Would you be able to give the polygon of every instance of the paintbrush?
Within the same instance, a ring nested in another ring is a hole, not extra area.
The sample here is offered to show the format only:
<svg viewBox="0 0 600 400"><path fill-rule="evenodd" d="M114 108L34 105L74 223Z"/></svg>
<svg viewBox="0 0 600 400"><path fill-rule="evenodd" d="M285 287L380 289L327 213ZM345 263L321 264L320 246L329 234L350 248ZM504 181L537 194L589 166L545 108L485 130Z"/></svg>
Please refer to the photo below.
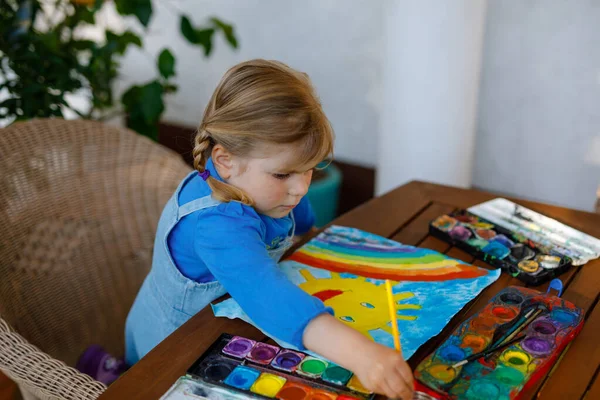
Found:
<svg viewBox="0 0 600 400"><path fill-rule="evenodd" d="M506 348L513 344L522 340L527 335L522 335L518 337L499 344L495 346L478 353L472 355L463 360L456 363L452 365L447 367L447 371L448 370L459 367L472 361L474 361L480 358L489 356L489 355Z"/></svg>
<svg viewBox="0 0 600 400"><path fill-rule="evenodd" d="M526 315L523 317L506 332L504 334L500 339L494 341L495 345L501 344L510 340L515 337L518 333L522 331L535 319L543 312L545 308L537 306L528 311Z"/></svg>
<svg viewBox="0 0 600 400"><path fill-rule="evenodd" d="M400 335L397 323L397 317L395 311L395 307L393 297L392 287L390 281L386 279L385 283L390 319L392 327L393 336L394 342L394 346L397 352L401 352L401 349L399 337Z"/></svg>

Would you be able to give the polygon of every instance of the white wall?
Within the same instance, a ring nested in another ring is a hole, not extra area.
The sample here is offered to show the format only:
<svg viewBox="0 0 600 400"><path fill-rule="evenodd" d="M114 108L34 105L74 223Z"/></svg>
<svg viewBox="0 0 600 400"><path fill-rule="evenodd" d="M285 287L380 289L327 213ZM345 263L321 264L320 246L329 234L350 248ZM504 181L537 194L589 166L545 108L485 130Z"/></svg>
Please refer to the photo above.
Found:
<svg viewBox="0 0 600 400"><path fill-rule="evenodd" d="M473 185L491 190L592 211L600 176L600 7L599 1L530 0L526 1L490 1L488 11L480 101Z"/></svg>
<svg viewBox="0 0 600 400"><path fill-rule="evenodd" d="M232 65L251 58L278 59L310 75L337 134L336 158L373 167L376 159L381 79L380 69L381 65L383 2L364 0L314 0L292 1L268 0L180 0L176 1L154 1L154 14L144 43L150 55L130 50L123 64L123 81L129 83L141 82L155 76L155 56L165 46L169 46L177 58L177 75L178 93L168 101L165 120L195 126L199 123L204 107L221 76ZM204 58L201 49L189 45L179 33L178 9L190 15L196 25L213 15L235 24L241 49L233 52L219 36L210 58Z"/></svg>
<svg viewBox="0 0 600 400"><path fill-rule="evenodd" d="M383 80L384 84L378 164L377 192L382 193L415 179L466 187L471 185L477 104L486 4L485 0L458 0L450 2L442 2L434 0L412 1L389 1L386 12L385 49Z"/></svg>

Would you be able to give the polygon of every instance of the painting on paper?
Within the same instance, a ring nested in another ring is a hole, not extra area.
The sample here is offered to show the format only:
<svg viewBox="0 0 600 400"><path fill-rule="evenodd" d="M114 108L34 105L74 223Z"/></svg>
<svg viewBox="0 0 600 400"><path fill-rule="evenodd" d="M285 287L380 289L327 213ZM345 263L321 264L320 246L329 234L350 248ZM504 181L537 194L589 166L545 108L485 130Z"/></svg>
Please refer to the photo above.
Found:
<svg viewBox="0 0 600 400"><path fill-rule="evenodd" d="M384 282L386 278L392 281L397 320L401 335L401 344L404 357L408 358L426 341L440 332L453 316L484 289L498 278L500 271L475 267L432 250L409 246L353 228L331 226L298 250L286 260L280 263L280 267L289 279L309 294L320 299L335 311L335 317L378 343L393 347L393 339ZM252 323L233 298L212 306L216 316L239 318ZM288 343L279 342L283 347L291 347Z"/></svg>

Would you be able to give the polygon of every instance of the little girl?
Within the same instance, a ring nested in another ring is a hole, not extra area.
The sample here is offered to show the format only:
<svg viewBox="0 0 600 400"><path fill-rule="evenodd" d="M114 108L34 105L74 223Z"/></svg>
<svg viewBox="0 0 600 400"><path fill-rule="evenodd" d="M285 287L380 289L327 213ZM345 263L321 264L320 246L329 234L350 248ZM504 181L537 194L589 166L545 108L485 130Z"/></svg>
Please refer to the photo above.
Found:
<svg viewBox="0 0 600 400"><path fill-rule="evenodd" d="M277 261L291 245L294 234L304 234L312 228L314 217L306 197L313 171L317 164L333 153L333 132L306 74L300 73L279 62L254 60L236 65L225 74L208 103L196 137L193 151L195 171L184 179L164 208L156 234L152 267L140 290L127 319L126 330L126 362L132 365L181 325L211 302L228 292L255 323L272 336L304 349L309 349L354 372L367 388L392 398L412 398L413 374L400 354L391 349L375 343L336 319L331 309L290 282L278 268Z"/></svg>

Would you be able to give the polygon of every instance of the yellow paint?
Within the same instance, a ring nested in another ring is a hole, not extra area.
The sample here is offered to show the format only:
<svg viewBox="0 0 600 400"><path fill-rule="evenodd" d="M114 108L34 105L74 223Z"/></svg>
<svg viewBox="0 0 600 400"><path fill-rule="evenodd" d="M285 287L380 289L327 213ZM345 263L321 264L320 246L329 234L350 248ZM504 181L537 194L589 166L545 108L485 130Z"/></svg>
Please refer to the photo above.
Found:
<svg viewBox="0 0 600 400"><path fill-rule="evenodd" d="M377 285L368 281L364 277L350 278L343 278L337 273L331 273L331 278L323 279L315 279L307 269L303 269L299 271L306 281L298 286L310 295L329 290L338 290L342 293L324 301L325 305L333 309L337 318L347 325L355 329L370 338L369 330L381 329L393 335L390 323L385 285ZM413 304L399 304L403 300L415 297L411 292L404 292L393 295L394 311L405 310L419 310L422 306ZM418 317L411 315L396 315L397 319L413 321Z"/></svg>
<svg viewBox="0 0 600 400"><path fill-rule="evenodd" d="M267 373L262 373L260 376L250 389L253 392L264 396L273 398L279 392L286 382L285 378L273 374Z"/></svg>
<svg viewBox="0 0 600 400"><path fill-rule="evenodd" d="M502 362L510 367L523 371L527 371L531 358L528 354L520 350L516 350L508 349L502 354L500 358Z"/></svg>
<svg viewBox="0 0 600 400"><path fill-rule="evenodd" d="M354 375L350 380L347 385L347 387L357 392L367 394L373 393L372 392L365 388L356 375Z"/></svg>
<svg viewBox="0 0 600 400"><path fill-rule="evenodd" d="M433 378L444 383L450 383L456 376L456 370L453 368L448 369L448 366L443 364L436 364L429 366L426 370Z"/></svg>

